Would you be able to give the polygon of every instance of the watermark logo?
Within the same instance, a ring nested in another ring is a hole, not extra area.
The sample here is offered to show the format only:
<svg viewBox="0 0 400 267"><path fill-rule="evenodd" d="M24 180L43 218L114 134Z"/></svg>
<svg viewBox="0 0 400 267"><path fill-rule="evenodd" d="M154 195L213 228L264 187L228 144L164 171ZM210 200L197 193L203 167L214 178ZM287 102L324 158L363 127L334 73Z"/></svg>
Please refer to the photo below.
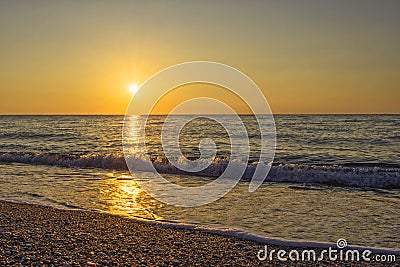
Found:
<svg viewBox="0 0 400 267"><path fill-rule="evenodd" d="M336 244L339 249L343 249L343 248L347 247L347 241L344 239L338 239L336 243Z"/></svg>
<svg viewBox="0 0 400 267"><path fill-rule="evenodd" d="M274 156L276 143L275 124L269 105L262 92L250 78L235 68L220 63L203 61L196 61L176 65L168 68L156 74L143 83L129 104L125 117L123 131L123 147L126 163L134 178L137 171L147 171L146 179L137 179L136 182L150 195L156 199L171 205L186 207L200 206L217 200L229 192L238 182L248 167L250 149L248 134L241 118L232 108L217 99L207 98L194 98L179 104L165 119L162 132L162 145L165 156L169 163L182 172L195 173L203 170L212 165L216 154L216 142L210 138L202 139L199 145L200 158L194 160L184 157L179 146L179 134L185 125L196 118L205 118L213 120L222 125L228 134L231 145L229 161L224 171L218 178L207 184L196 187L185 187L168 181L154 166L146 148L146 125L149 115L156 104L162 97L172 90L180 86L195 83L203 83L221 86L240 97L251 110L257 121L261 139L260 156L249 186L249 192L253 192L262 184L270 169ZM175 115L180 108L192 105L205 107L211 101L220 105L225 114L230 114L230 121L223 120L219 115L198 115L184 116L185 119L177 120Z"/></svg>
<svg viewBox="0 0 400 267"><path fill-rule="evenodd" d="M372 250L366 249L346 249L347 245L347 241L343 238L337 240L336 244L336 248L329 246L328 249L322 249L318 250L312 249L305 249L301 250L295 249L288 251L284 249L274 250L276 249L269 250L267 245L264 246L264 249L259 250L257 254L258 260L263 261L273 261L276 259L283 262L288 261L314 261L314 262L326 260L331 261L352 261L358 262L362 261L369 262L373 261L378 262L396 262L396 255L388 254L373 254Z"/></svg>

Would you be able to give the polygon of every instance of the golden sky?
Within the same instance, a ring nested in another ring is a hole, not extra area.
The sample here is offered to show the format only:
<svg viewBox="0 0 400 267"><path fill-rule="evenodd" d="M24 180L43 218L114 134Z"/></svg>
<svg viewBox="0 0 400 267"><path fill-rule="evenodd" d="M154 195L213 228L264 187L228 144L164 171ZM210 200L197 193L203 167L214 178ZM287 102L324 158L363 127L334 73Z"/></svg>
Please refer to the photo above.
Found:
<svg viewBox="0 0 400 267"><path fill-rule="evenodd" d="M400 24L400 1L298 1L228 1L24 1L0 1L0 114L124 114L132 95L128 89L130 83L141 84L152 75L169 66L188 61L205 60L220 62L235 67L253 79L262 90L274 113L400 113L400 36L398 28ZM168 112L177 102L198 95L199 89L179 88L161 102L156 111L160 113ZM224 98L225 94L206 86L201 92L210 96ZM227 96L228 101L240 112L248 112L247 108L237 102L233 96Z"/></svg>

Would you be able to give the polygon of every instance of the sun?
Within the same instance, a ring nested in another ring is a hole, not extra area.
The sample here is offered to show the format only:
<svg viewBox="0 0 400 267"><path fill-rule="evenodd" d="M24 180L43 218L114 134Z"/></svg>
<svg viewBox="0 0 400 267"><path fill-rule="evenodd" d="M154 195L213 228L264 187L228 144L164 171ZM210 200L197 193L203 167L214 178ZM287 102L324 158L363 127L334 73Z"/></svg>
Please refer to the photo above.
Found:
<svg viewBox="0 0 400 267"><path fill-rule="evenodd" d="M136 84L130 84L129 86L129 90L132 94L136 94L139 88Z"/></svg>

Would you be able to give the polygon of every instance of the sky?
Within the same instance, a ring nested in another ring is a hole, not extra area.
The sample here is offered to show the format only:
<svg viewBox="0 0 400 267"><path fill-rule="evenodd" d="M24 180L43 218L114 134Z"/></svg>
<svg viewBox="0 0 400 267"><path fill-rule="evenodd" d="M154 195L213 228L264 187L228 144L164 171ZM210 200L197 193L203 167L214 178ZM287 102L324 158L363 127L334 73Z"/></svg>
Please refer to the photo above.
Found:
<svg viewBox="0 0 400 267"><path fill-rule="evenodd" d="M283 1L130 1L73 1L24 1L0 0L0 114L124 114L132 96L128 89L130 84L141 84L154 74L170 66L189 61L214 61L229 65L245 73L259 86L274 113L400 113L400 1L392 0L373 1L367 0L308 1L304 0ZM224 89L208 86L203 90L198 85L179 88L163 98L155 108L156 113L168 113L181 100L199 97L215 96L236 106L238 112L245 113L249 110ZM209 108L212 113L217 113L218 109Z"/></svg>

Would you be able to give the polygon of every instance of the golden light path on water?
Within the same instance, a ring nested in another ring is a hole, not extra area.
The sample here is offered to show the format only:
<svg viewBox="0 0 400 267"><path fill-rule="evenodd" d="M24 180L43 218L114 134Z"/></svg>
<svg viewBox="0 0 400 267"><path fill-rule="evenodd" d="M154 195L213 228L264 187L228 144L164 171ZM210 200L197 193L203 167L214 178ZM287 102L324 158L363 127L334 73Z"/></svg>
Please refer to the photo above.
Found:
<svg viewBox="0 0 400 267"><path fill-rule="evenodd" d="M114 214L131 217L135 217L145 219L157 220L161 218L153 214L148 205L155 205L154 200L148 198L141 188L133 181L130 175L122 175L114 179L103 180L105 183L105 187L100 190L100 194L98 196L98 201L105 204L106 211Z"/></svg>

